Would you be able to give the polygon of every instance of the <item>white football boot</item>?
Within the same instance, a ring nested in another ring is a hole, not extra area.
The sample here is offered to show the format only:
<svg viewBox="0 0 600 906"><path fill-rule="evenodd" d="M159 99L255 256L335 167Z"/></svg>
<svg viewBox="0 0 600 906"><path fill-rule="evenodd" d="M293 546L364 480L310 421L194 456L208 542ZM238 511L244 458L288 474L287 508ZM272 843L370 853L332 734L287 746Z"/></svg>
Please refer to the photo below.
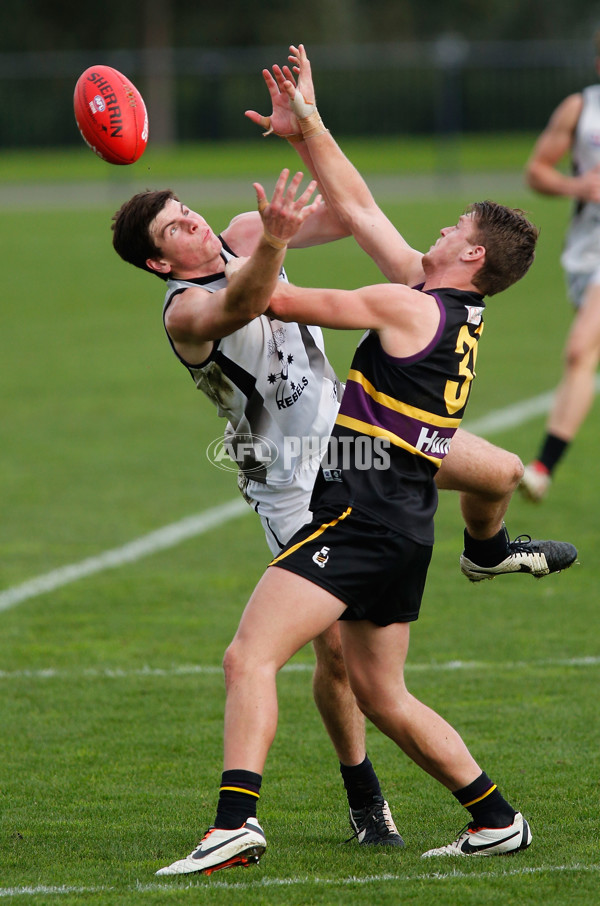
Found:
<svg viewBox="0 0 600 906"><path fill-rule="evenodd" d="M520 813L516 813L512 823L506 827L500 828L489 828L477 827L471 823L464 828L453 842L445 846L429 850L422 854L422 858L447 855L454 856L488 856L510 854L526 849L531 843L532 839L531 831L527 822Z"/></svg>
<svg viewBox="0 0 600 906"><path fill-rule="evenodd" d="M551 540L532 540L529 535L521 535L511 542L506 534L507 539L508 555L500 562L492 566L481 566L469 559L463 551L460 558L460 567L463 574L472 582L476 582L504 574L524 573L539 578L567 569L576 561L578 554L577 550L571 543Z"/></svg>
<svg viewBox="0 0 600 906"><path fill-rule="evenodd" d="M524 498L531 502L537 503L541 502L547 493L551 483L551 477L549 472L535 461L525 466L523 476L518 487L519 491Z"/></svg>
<svg viewBox="0 0 600 906"><path fill-rule="evenodd" d="M266 838L256 818L248 818L240 828L230 830L211 827L206 833L195 851L187 857L157 871L157 876L197 873L209 875L215 871L236 866L247 867L251 864L258 864L260 858L266 849Z"/></svg>

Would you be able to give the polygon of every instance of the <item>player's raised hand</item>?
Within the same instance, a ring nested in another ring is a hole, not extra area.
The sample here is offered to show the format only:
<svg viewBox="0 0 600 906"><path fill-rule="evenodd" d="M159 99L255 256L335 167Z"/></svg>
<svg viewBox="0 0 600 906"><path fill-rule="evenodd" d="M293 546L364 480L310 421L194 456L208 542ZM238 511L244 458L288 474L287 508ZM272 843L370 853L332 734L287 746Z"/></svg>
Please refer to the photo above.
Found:
<svg viewBox="0 0 600 906"><path fill-rule="evenodd" d="M297 172L288 184L289 171L286 167L281 173L278 179L270 202L268 202L264 188L258 183L254 183L259 211L261 215L266 239L276 248L283 248L298 231L307 218L319 208L322 202L321 194L310 201L317 187L316 180L311 180L304 191L296 198L303 176L303 172Z"/></svg>
<svg viewBox="0 0 600 906"><path fill-rule="evenodd" d="M264 116L256 111L250 110L245 111L245 116L265 130L264 135L275 134L289 139L293 136L301 136L301 132L296 118L291 109L288 95L283 87L287 80L295 84L294 76L288 66L281 67L274 65L272 74L268 69L264 69L262 73L271 99L272 109L270 116Z"/></svg>
<svg viewBox="0 0 600 906"><path fill-rule="evenodd" d="M297 77L297 86L292 79L288 79L282 87L286 92L289 98L293 99L299 92L307 105L315 106L315 93L310 62L307 56L304 44L297 45L299 46L290 45L290 53L288 58Z"/></svg>

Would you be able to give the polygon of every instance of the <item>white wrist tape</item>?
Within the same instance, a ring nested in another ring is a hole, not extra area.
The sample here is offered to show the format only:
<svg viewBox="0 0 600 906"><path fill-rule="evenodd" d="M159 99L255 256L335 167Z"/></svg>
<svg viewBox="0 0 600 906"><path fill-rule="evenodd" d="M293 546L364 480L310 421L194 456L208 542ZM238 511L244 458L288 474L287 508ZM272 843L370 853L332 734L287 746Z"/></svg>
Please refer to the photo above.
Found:
<svg viewBox="0 0 600 906"><path fill-rule="evenodd" d="M303 139L307 139L324 133L328 131L323 124L315 103L306 101L301 92L296 88L294 98L291 102L291 106L293 111L297 117L302 130Z"/></svg>
<svg viewBox="0 0 600 906"><path fill-rule="evenodd" d="M288 241L276 237L272 234L263 226L263 237L267 244L273 248L279 251L287 248Z"/></svg>
<svg viewBox="0 0 600 906"><path fill-rule="evenodd" d="M306 100L300 91L296 88L293 100L290 101L293 112L299 119L303 119L316 112L316 105L314 101L312 102Z"/></svg>

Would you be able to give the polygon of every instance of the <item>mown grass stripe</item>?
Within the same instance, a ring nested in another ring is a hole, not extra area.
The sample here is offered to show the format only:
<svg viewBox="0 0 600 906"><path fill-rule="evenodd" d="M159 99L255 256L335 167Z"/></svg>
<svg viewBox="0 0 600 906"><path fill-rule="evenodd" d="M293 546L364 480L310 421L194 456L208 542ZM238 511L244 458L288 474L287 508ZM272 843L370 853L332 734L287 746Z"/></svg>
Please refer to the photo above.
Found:
<svg viewBox="0 0 600 906"><path fill-rule="evenodd" d="M250 507L239 498L167 526L124 545L79 562L61 567L0 592L0 611L4 611L22 602L88 576L132 562L169 548L251 511ZM553 391L542 394L492 412L470 423L465 420L464 427L473 433L486 436L519 426L532 419L548 412L553 398ZM600 391L600 374L596 380L596 389Z"/></svg>

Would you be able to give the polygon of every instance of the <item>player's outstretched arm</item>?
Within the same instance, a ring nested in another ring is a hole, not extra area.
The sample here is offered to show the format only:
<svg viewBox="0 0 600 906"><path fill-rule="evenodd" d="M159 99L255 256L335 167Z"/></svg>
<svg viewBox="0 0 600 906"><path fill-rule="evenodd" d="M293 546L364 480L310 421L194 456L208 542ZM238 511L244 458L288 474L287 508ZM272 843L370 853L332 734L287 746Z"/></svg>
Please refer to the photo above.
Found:
<svg viewBox="0 0 600 906"><path fill-rule="evenodd" d="M440 311L434 298L403 285L386 283L362 287L354 290L320 289L307 288L279 282L273 295L270 310L278 319L337 329L372 329L377 331L384 350L395 357L407 357L422 351L433 338L439 325Z"/></svg>
<svg viewBox="0 0 600 906"><path fill-rule="evenodd" d="M226 288L210 295L200 288L191 288L180 294L169 307L165 323L170 335L175 342L186 347L186 361L202 361L206 344L228 335L266 311L279 278L280 270L288 244L307 219L318 211L321 204L321 195L311 201L317 182L311 181L305 190L296 198L303 175L300 171L288 183L289 171L284 169L278 179L271 201L267 200L264 188L258 183L254 183L263 232L254 250L242 267L231 277Z"/></svg>
<svg viewBox="0 0 600 906"><path fill-rule="evenodd" d="M310 182L305 190L296 198L303 176L301 172L296 173L288 184L289 171L284 169L278 179L271 201L267 200L264 188L258 183L254 183L259 211L263 225L263 233L254 251L244 266L229 283L226 289L213 295L218 309L218 332L224 328L230 333L266 310L277 283L282 262L289 242L299 231L306 220L318 210L321 204L321 196L311 199L317 187L315 180Z"/></svg>
<svg viewBox="0 0 600 906"><path fill-rule="evenodd" d="M271 100L272 110L271 115L265 115L253 110L245 110L245 116L264 130L263 136L267 137L271 135L286 139L293 147L312 176L316 178L316 173L307 144L304 140L298 120L291 107L289 98L283 87L286 81L295 82L294 75L288 66L280 67L274 64L272 73L267 69L261 71ZM324 243L349 236L350 232L328 205L323 204L316 215L309 219L290 244L292 248L300 248Z"/></svg>
<svg viewBox="0 0 600 906"><path fill-rule="evenodd" d="M303 45L291 45L289 58L298 77L297 85L291 80L286 80L282 86L288 95L310 153L315 175L328 204L352 233L360 245L373 259L385 276L391 281L413 285L422 280L421 253L412 249L378 206L362 176L342 151L323 124L316 108L310 63Z"/></svg>
<svg viewBox="0 0 600 906"><path fill-rule="evenodd" d="M547 125L537 140L525 169L526 182L532 189L543 194L571 197L586 202L600 202L600 167L596 167L582 173L574 174L562 172L558 165L571 150L578 122L583 106L583 96L579 93L568 96L560 103L553 113Z"/></svg>

